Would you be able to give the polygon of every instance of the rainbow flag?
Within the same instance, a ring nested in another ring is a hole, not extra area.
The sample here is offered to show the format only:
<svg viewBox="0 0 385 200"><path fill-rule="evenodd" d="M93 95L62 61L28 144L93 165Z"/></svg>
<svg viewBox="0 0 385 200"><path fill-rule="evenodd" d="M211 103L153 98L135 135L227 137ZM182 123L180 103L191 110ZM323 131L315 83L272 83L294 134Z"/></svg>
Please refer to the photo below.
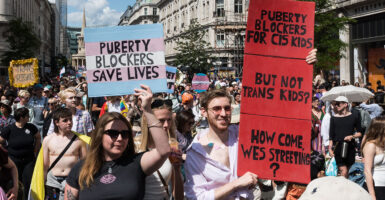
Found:
<svg viewBox="0 0 385 200"><path fill-rule="evenodd" d="M123 97L120 102L120 108L121 114L125 117L127 117L128 112L128 108L125 102L124 101Z"/></svg>

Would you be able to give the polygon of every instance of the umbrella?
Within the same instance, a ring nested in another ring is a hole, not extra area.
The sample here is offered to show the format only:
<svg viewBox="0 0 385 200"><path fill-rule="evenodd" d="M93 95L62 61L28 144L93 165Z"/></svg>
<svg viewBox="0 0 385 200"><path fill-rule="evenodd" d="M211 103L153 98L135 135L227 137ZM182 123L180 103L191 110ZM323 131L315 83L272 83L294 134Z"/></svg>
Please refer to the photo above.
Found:
<svg viewBox="0 0 385 200"><path fill-rule="evenodd" d="M339 96L345 96L349 101L350 102L361 102L365 101L374 96L374 94L367 89L365 88L356 87L351 85L347 85L349 86L340 86L332 88L332 89L324 94L321 98L322 101L332 101Z"/></svg>

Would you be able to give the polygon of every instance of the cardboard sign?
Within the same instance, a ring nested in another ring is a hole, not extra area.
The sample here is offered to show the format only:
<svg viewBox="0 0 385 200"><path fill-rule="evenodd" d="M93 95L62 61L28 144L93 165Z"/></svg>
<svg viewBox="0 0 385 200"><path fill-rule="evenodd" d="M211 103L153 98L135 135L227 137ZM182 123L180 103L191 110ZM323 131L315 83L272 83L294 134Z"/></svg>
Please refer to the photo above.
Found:
<svg viewBox="0 0 385 200"><path fill-rule="evenodd" d="M238 161L238 177L249 170L258 175L259 178L293 182L308 183L310 180L310 139L311 133L309 127L311 127L311 121L307 120L302 120L290 119L242 114L241 112L241 127L240 132L243 136L239 138Z"/></svg>
<svg viewBox="0 0 385 200"><path fill-rule="evenodd" d="M168 93L174 93L175 79L176 81L177 68L175 67L170 66L166 66L167 85L168 89Z"/></svg>
<svg viewBox="0 0 385 200"><path fill-rule="evenodd" d="M266 1L262 0L250 1L248 21L246 32L242 90L242 100L238 155L238 177L250 170L261 178L302 183L310 183L310 151L312 84L313 66L306 63L305 58L314 47L313 41L314 13L315 6L313 2L302 2L279 0Z"/></svg>
<svg viewBox="0 0 385 200"><path fill-rule="evenodd" d="M10 62L10 66L8 70L10 83L13 86L18 88L22 88L31 86L38 82L39 78L38 67L38 62L36 58L30 58L32 59L17 60L13 60Z"/></svg>
<svg viewBox="0 0 385 200"><path fill-rule="evenodd" d="M210 81L206 74L200 73L196 74L195 74L192 80L192 89L198 93L200 93L206 91L207 91L210 85Z"/></svg>
<svg viewBox="0 0 385 200"><path fill-rule="evenodd" d="M85 28L85 43L87 70L88 93L89 97L112 96L117 96L134 93L134 88L140 88L140 84L148 85L154 93L168 91L167 84L165 58L164 53L163 26L160 24L147 24L143 25L122 26L97 28Z"/></svg>

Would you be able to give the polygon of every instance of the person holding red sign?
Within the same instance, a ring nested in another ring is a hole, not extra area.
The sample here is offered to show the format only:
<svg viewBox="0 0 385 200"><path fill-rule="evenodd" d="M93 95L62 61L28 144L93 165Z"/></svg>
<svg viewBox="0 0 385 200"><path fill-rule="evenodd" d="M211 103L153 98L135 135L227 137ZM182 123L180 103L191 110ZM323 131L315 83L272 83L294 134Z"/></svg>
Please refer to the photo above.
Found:
<svg viewBox="0 0 385 200"><path fill-rule="evenodd" d="M253 190L258 182L258 177L255 173L247 172L238 178L237 174L238 146L238 126L230 126L231 118L231 96L224 90L215 89L201 95L201 112L203 116L207 118L209 126L208 130L198 133L195 137L192 143L187 150L187 157L185 163L185 172L186 176L185 193L187 199L239 199L244 198L249 199L253 199ZM310 64L316 62L316 49L312 49L306 59L306 62Z"/></svg>

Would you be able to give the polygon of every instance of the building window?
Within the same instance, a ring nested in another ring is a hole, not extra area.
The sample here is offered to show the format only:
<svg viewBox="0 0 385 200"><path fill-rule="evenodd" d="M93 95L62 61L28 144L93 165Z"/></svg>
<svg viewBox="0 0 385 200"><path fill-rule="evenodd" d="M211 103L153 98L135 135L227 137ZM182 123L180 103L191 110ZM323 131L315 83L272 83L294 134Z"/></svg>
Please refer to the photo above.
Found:
<svg viewBox="0 0 385 200"><path fill-rule="evenodd" d="M223 32L219 32L218 34L217 32L216 39L216 46L219 47L224 47L225 45L225 33Z"/></svg>
<svg viewBox="0 0 385 200"><path fill-rule="evenodd" d="M153 15L157 15L157 8L153 8Z"/></svg>
<svg viewBox="0 0 385 200"><path fill-rule="evenodd" d="M147 15L148 11L148 8L144 8L144 15Z"/></svg>
<svg viewBox="0 0 385 200"><path fill-rule="evenodd" d="M216 0L216 16L219 17L223 17L225 16L224 7L224 0Z"/></svg>
<svg viewBox="0 0 385 200"><path fill-rule="evenodd" d="M234 12L237 13L242 13L243 11L242 0L234 0Z"/></svg>
<svg viewBox="0 0 385 200"><path fill-rule="evenodd" d="M147 24L149 22L146 20L145 19L144 24Z"/></svg>
<svg viewBox="0 0 385 200"><path fill-rule="evenodd" d="M235 45L238 46L244 46L245 35L236 35L235 38Z"/></svg>

